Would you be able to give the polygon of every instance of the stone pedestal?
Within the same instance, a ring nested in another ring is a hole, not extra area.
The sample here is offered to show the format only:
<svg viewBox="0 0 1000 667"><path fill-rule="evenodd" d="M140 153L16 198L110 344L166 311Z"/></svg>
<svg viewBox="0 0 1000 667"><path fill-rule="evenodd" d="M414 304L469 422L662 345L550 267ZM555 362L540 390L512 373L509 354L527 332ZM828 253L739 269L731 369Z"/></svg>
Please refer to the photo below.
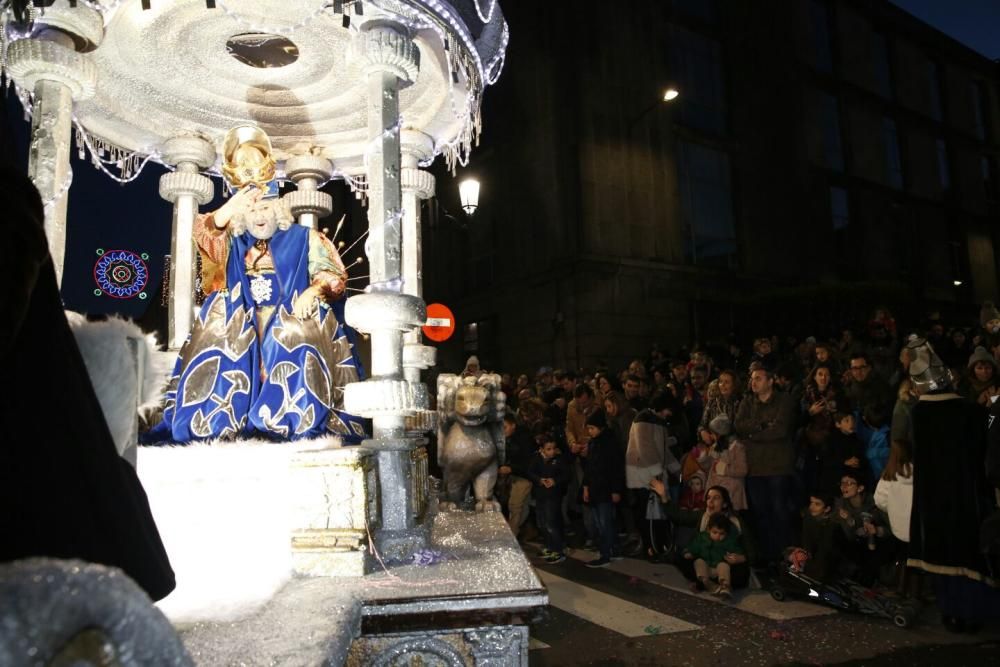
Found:
<svg viewBox="0 0 1000 667"><path fill-rule="evenodd" d="M323 447L322 443L312 442L304 447L296 447L290 465L292 567L297 574L312 576L360 576L370 572L374 564L368 545L369 532L379 529L378 474L373 453L359 448Z"/></svg>

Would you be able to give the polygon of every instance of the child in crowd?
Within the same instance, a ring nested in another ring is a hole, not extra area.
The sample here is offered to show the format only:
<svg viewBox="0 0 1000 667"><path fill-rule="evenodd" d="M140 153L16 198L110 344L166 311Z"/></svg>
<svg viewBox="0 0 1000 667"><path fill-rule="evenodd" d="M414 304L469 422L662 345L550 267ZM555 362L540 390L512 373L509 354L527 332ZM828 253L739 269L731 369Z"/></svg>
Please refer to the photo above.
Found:
<svg viewBox="0 0 1000 667"><path fill-rule="evenodd" d="M709 516L706 530L699 533L684 551L684 559L693 560L698 583L712 594L724 598L732 597L730 559L735 555L744 555L736 532L732 527L729 517L720 512ZM711 581L714 577L718 582L718 586L712 586Z"/></svg>
<svg viewBox="0 0 1000 667"><path fill-rule="evenodd" d="M854 415L850 412L838 410L834 415L834 428L821 458L821 466L819 490L839 494L842 475L845 471L860 475L862 483L868 482L869 466L865 456L865 445L856 434L856 423Z"/></svg>
<svg viewBox="0 0 1000 667"><path fill-rule="evenodd" d="M890 427L885 410L876 406L869 406L864 411L863 418L870 432L865 453L867 459L870 466L872 480L878 480L881 476L890 454Z"/></svg>
<svg viewBox="0 0 1000 667"><path fill-rule="evenodd" d="M598 538L600 557L587 563L588 568L605 567L612 561L622 558L615 551L616 526L615 519L615 505L620 503L625 489L625 462L614 436L608 429L604 410L597 410L586 419L586 426L590 439L584 461L584 472L582 482L583 502L589 506Z"/></svg>
<svg viewBox="0 0 1000 667"><path fill-rule="evenodd" d="M709 471L706 487L721 486L727 490L732 501L732 509L738 512L742 512L748 509L745 487L745 478L748 470L745 445L733 436L732 423L727 415L723 414L710 420L707 438L711 441L711 446L707 453L706 461Z"/></svg>
<svg viewBox="0 0 1000 667"><path fill-rule="evenodd" d="M810 494L809 503L803 518L801 548L790 548L787 553L789 560L794 564L801 561L797 556L797 552L804 552L805 560L802 570L807 576L826 582L836 574L839 555L840 527L833 519L834 502L833 495L824 491L817 491Z"/></svg>
<svg viewBox="0 0 1000 667"><path fill-rule="evenodd" d="M545 547L542 553L545 561L554 564L565 561L563 536L563 526L561 506L569 477L570 469L565 459L560 455L555 438L547 437L529 462L528 475L533 485L532 491L539 530L543 534Z"/></svg>
<svg viewBox="0 0 1000 667"><path fill-rule="evenodd" d="M882 546L882 540L886 535L883 520L864 484L864 478L859 472L847 471L841 476L841 496L835 503L834 521L840 526L845 543L845 555L853 564L857 580L864 585L873 585L878 574L878 568L885 550Z"/></svg>
<svg viewBox="0 0 1000 667"><path fill-rule="evenodd" d="M681 494L679 501L679 505L681 509L691 511L705 509L705 476L701 471L695 473L686 480L684 489Z"/></svg>

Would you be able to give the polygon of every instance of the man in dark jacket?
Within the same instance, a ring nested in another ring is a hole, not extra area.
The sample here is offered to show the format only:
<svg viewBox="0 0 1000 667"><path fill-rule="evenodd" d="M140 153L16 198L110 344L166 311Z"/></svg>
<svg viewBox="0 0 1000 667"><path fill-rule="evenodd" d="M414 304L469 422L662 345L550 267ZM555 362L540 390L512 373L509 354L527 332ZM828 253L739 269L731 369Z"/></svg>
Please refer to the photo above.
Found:
<svg viewBox="0 0 1000 667"><path fill-rule="evenodd" d="M746 449L748 468L746 487L755 521L755 531L761 538L761 556L768 562L777 560L785 547L791 544L789 503L791 499L794 450L792 435L796 408L790 395L775 390L773 373L765 368L759 368L751 373L751 395L743 400L737 412L735 428Z"/></svg>
<svg viewBox="0 0 1000 667"><path fill-rule="evenodd" d="M516 538L527 516L529 508L528 499L532 490L532 484L528 477L528 467L536 448L534 438L527 428L518 424L515 415L506 412L503 423L503 430L505 438L507 463L498 468L499 479L497 484L506 487L508 498L508 523L513 534Z"/></svg>
<svg viewBox="0 0 1000 667"><path fill-rule="evenodd" d="M612 434L607 428L605 413L597 410L587 418L586 424L590 439L584 463L583 488L583 500L590 508L599 543L600 557L588 563L587 567L603 567L609 564L612 560L621 558L614 553L614 544L616 535L615 514L615 505L620 502L625 489L624 458Z"/></svg>

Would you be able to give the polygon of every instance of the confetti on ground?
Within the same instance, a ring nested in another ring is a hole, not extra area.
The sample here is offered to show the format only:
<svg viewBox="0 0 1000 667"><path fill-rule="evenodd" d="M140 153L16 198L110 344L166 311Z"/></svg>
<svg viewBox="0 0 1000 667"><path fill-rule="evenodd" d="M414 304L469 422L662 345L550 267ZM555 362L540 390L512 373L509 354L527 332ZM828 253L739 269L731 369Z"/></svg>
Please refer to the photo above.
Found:
<svg viewBox="0 0 1000 667"><path fill-rule="evenodd" d="M659 635L662 631L662 627L660 626L647 625L644 629L644 633L651 635Z"/></svg>

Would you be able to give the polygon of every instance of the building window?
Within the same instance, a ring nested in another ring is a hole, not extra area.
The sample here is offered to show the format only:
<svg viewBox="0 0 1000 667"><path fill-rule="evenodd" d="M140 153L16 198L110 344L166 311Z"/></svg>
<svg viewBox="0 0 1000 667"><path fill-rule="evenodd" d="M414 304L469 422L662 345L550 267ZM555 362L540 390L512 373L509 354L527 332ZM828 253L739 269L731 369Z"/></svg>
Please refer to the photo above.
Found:
<svg viewBox="0 0 1000 667"><path fill-rule="evenodd" d="M931 116L938 121L943 121L943 113L940 72L938 65L934 62L929 62L928 79L930 102L930 106Z"/></svg>
<svg viewBox="0 0 1000 667"><path fill-rule="evenodd" d="M685 258L691 264L731 268L735 266L737 249L734 227L730 162L727 153L705 146L681 140L678 147L681 205L685 234Z"/></svg>
<svg viewBox="0 0 1000 667"><path fill-rule="evenodd" d="M715 23L717 17L716 4L715 0L672 0L672 6L675 12L682 15L702 20L707 23Z"/></svg>
<svg viewBox="0 0 1000 667"><path fill-rule="evenodd" d="M703 35L672 25L670 32L670 54L672 70L683 93L683 104L678 107L678 119L687 126L720 134L726 131L726 118L727 114L721 46L718 42Z"/></svg>
<svg viewBox="0 0 1000 667"><path fill-rule="evenodd" d="M949 190L951 187L950 170L950 166L947 145L944 139L936 139L937 160L939 179L942 190Z"/></svg>
<svg viewBox="0 0 1000 667"><path fill-rule="evenodd" d="M890 118L883 118L883 138L886 168L886 177L889 185L902 190L904 178L898 133L895 121Z"/></svg>
<svg viewBox="0 0 1000 667"><path fill-rule="evenodd" d="M830 186L829 191L832 226L835 231L847 228L850 222L850 214L848 193L845 188L834 186Z"/></svg>
<svg viewBox="0 0 1000 667"><path fill-rule="evenodd" d="M810 4L810 18L812 26L815 63L816 68L824 72L833 72L833 53L830 26L832 24L829 5L824 0L812 0Z"/></svg>
<svg viewBox="0 0 1000 667"><path fill-rule="evenodd" d="M975 81L970 84L970 93L972 100L972 106L974 121L974 129L976 137L982 140L986 140L989 133L988 119L989 115L986 89L983 83L979 81Z"/></svg>
<svg viewBox="0 0 1000 667"><path fill-rule="evenodd" d="M987 199L991 201L996 201L1000 200L1000 190L997 183L997 172L996 159L991 156L981 156L981 170L985 194Z"/></svg>
<svg viewBox="0 0 1000 667"><path fill-rule="evenodd" d="M821 114L823 125L823 138L824 160L827 167L840 171L844 171L844 160L841 131L839 105L836 97L828 93L821 93Z"/></svg>
<svg viewBox="0 0 1000 667"><path fill-rule="evenodd" d="M892 98L892 82L889 47L886 36L882 33L878 32L874 32L872 36L872 54L876 89L879 94L886 98Z"/></svg>

